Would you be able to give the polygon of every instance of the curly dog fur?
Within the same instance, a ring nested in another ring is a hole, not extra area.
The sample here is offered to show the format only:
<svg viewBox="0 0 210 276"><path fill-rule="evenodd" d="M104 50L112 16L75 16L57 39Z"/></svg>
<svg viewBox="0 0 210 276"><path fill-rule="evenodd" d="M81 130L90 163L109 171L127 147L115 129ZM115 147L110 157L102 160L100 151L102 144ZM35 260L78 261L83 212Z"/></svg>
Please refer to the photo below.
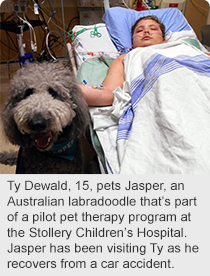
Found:
<svg viewBox="0 0 210 276"><path fill-rule="evenodd" d="M17 71L11 82L11 90L7 100L2 114L4 129L6 135L12 144L21 146L25 173L47 173L82 173L82 154L79 136L85 131L89 121L88 107L83 97L82 91L77 84L74 76L68 67L61 63L45 63L33 63L26 66ZM60 152L65 155L64 150L70 149L73 160L69 160L65 158L57 157ZM54 146L58 147L60 143L62 147L54 151ZM62 145L60 141L65 142Z"/></svg>

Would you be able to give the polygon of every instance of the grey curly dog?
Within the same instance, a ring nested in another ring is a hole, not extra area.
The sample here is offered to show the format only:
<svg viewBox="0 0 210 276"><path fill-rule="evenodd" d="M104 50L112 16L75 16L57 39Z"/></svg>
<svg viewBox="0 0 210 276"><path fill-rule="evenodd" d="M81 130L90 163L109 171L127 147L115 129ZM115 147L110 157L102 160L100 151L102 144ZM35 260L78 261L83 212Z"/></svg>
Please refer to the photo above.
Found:
<svg viewBox="0 0 210 276"><path fill-rule="evenodd" d="M19 69L11 81L11 90L5 103L2 115L5 134L11 143L21 147L21 158L24 168L24 173L32 174L82 173L82 152L80 142L80 137L85 131L89 121L88 107L83 97L82 91L77 84L74 76L70 69L60 62L54 63L32 63ZM0 154L0 162L6 164L9 157L5 152Z"/></svg>

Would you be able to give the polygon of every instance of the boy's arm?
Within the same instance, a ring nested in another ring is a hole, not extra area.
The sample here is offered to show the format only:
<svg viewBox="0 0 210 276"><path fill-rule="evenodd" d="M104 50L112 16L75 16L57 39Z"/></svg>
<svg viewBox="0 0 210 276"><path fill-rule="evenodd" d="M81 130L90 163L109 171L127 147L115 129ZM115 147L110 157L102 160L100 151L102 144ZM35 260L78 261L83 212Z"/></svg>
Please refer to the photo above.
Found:
<svg viewBox="0 0 210 276"><path fill-rule="evenodd" d="M89 85L87 85L79 84L83 92L86 101L89 106L107 106L112 105L114 98L113 94L112 92L119 86L122 88L124 80L124 67L123 60L125 55L121 55L112 62L108 70L107 75L103 82L103 87L100 89L96 89Z"/></svg>

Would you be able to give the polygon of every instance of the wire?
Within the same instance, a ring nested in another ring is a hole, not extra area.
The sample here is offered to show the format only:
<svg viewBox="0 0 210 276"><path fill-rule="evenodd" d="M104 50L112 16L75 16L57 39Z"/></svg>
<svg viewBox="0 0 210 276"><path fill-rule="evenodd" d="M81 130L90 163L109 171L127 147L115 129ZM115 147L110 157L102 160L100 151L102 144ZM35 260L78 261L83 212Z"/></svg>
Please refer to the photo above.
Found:
<svg viewBox="0 0 210 276"><path fill-rule="evenodd" d="M13 49L13 48L7 45L7 44L0 40L0 44L1 43L5 46L9 48L15 52L18 53L20 52L16 49ZM1 51L2 51L2 50L1 49Z"/></svg>
<svg viewBox="0 0 210 276"><path fill-rule="evenodd" d="M65 48L66 56L66 57L68 61L68 56L67 45L66 41L65 28L65 24L64 11L63 0L61 0L61 7L62 11L63 25L63 35Z"/></svg>
<svg viewBox="0 0 210 276"><path fill-rule="evenodd" d="M48 1L51 11L52 16L54 19L57 27L60 33L61 37L62 36L62 32L61 34L60 30L62 30L62 28L60 28L58 24L57 19L54 15L54 13L52 14L53 11L50 0L48 0Z"/></svg>
<svg viewBox="0 0 210 276"><path fill-rule="evenodd" d="M145 0L142 0L147 9L150 10L152 8L150 7L149 6L146 2Z"/></svg>
<svg viewBox="0 0 210 276"><path fill-rule="evenodd" d="M9 37L12 42L13 45L18 52L19 52L19 50L12 38L8 32L7 30L6 33L8 37Z"/></svg>
<svg viewBox="0 0 210 276"><path fill-rule="evenodd" d="M53 30L49 28L49 25L47 24L48 25L44 28L41 26L40 25L41 28L44 32L44 36L42 44L42 47L39 56L37 56L37 59L45 59L49 60L49 58L53 58L54 61L56 58L54 51L54 49L58 47L59 46L64 47L64 45L62 42L63 40L64 42L64 38L61 32L64 30L58 25L58 23L56 19L57 24L56 25L53 19L52 21L50 22L58 28L61 30L58 32ZM43 16L45 16L48 23L50 18L50 17L48 14L43 11L43 7L39 7L39 11L41 8L43 12ZM52 31L53 32L59 35L58 36L52 35ZM30 6L28 7L32 10L34 9ZM70 39L69 36L67 36L65 37ZM48 56L47 57L44 55L48 54ZM47 9L47 12L49 12L49 9ZM62 38L62 41L58 41ZM54 47L53 49L53 45L55 45ZM52 16L52 11L51 14ZM55 13L54 16L55 18ZM50 31L50 35L49 33Z"/></svg>
<svg viewBox="0 0 210 276"><path fill-rule="evenodd" d="M69 30L72 22L77 19L79 19L79 16L75 16L77 17L72 18L69 23L67 28L66 30L67 34Z"/></svg>
<svg viewBox="0 0 210 276"><path fill-rule="evenodd" d="M45 26L40 26L42 31L44 32L43 39L39 55L36 51L37 49L37 42L35 30L24 13L22 17L16 14L9 15L6 20L15 15L16 16L15 20L18 25L18 19L29 27L30 34L30 45L34 53L33 54L34 58L39 58L44 59L46 58L55 60L56 58L54 51L56 48L56 51L60 49L57 47L65 47L64 45L65 39L71 39L67 32L71 25L73 21L79 18L78 16L71 19L69 22L68 27L65 23L66 32L61 26L61 21L56 17L54 13L52 13L52 9L50 4L51 9L44 7L42 6L48 4L46 3L51 1L45 1L32 0L30 5L26 6L34 12L33 5L35 2L39 5L39 14L36 14L40 21L44 22ZM10 36L7 32L8 42L10 38L9 46L1 40L0 43L4 44L8 48L9 54L9 59L12 51L19 53L19 49ZM52 16L54 20L49 23L54 25L58 28L58 32L53 30L49 29L49 25L47 23ZM5 16L3 12L1 15L2 22L5 21ZM11 47L13 43L15 48ZM51 16L47 14L51 12ZM46 12L42 9L45 8ZM40 6L38 2L41 2ZM62 34L64 30L64 35Z"/></svg>
<svg viewBox="0 0 210 276"><path fill-rule="evenodd" d="M129 7L125 2L125 0L122 0L123 4L125 5L127 9L131 9Z"/></svg>
<svg viewBox="0 0 210 276"><path fill-rule="evenodd" d="M48 8L44 7L41 8L40 6L39 9L40 10L42 11L42 15L43 14L48 18L48 22L49 21L50 15L46 13L48 12L52 14L51 10L50 12ZM64 29L61 27L57 24L52 21L50 21L50 23L54 25L62 31ZM59 21L61 25L63 23L57 18L55 14L52 16L56 18L56 21ZM32 11L33 9L31 6L28 6ZM46 25L49 30L49 27L47 23L46 24ZM46 11L46 12L44 11L45 9Z"/></svg>
<svg viewBox="0 0 210 276"><path fill-rule="evenodd" d="M27 24L30 30L31 48L34 52L37 52L37 44L36 35L34 29L30 23L28 22L26 18L24 19L18 15L17 16L18 18L23 21L23 23ZM33 33L34 38L34 42L32 38L32 33Z"/></svg>
<svg viewBox="0 0 210 276"><path fill-rule="evenodd" d="M49 55L54 59L52 60L56 60L56 57L51 54L52 48L50 52L49 42L48 44L49 40L49 37L52 32L54 32L58 34L59 35L60 35L57 31L53 30L55 31L51 31L47 34L46 39L46 45Z"/></svg>
<svg viewBox="0 0 210 276"><path fill-rule="evenodd" d="M35 3L39 5L39 11L41 15L45 25L47 28L47 24L44 16L41 8L39 4L39 1L37 0L35 1L33 0Z"/></svg>

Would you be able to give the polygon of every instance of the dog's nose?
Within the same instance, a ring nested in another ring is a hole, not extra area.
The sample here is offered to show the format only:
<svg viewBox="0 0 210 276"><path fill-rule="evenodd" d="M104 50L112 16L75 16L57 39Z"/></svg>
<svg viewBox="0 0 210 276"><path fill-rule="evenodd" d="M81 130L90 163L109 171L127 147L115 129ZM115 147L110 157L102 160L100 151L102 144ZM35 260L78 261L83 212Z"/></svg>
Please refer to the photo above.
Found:
<svg viewBox="0 0 210 276"><path fill-rule="evenodd" d="M28 123L29 128L33 131L39 132L45 130L47 126L47 120L44 118L43 117L41 113L37 113L33 115L33 116Z"/></svg>

